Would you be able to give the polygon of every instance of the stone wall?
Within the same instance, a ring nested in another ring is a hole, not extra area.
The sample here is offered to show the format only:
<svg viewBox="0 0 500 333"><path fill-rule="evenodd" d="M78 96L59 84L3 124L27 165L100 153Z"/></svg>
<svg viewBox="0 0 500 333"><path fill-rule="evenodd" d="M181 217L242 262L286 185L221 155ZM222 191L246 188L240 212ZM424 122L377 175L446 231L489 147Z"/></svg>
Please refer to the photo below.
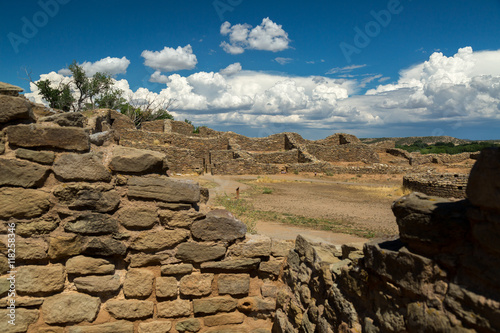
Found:
<svg viewBox="0 0 500 333"><path fill-rule="evenodd" d="M466 189L469 176L468 174L444 174L423 173L419 174L411 174L403 176L403 187L409 190L422 193L433 196L461 198L465 198L466 194Z"/></svg>
<svg viewBox="0 0 500 333"><path fill-rule="evenodd" d="M500 331L500 272L497 264L500 254L500 234L498 227L500 212L500 149L484 150L471 173L467 189L468 200L459 201L413 193L396 201L392 206L399 228L399 237L372 241L365 244L347 244L340 247L311 241L301 236L297 238L295 248L288 256L284 276L287 287L279 291L277 296L278 306L273 332L381 332L480 332L491 333Z"/></svg>
<svg viewBox="0 0 500 333"><path fill-rule="evenodd" d="M363 144L347 144L334 146L309 143L307 146L307 151L319 160L330 162L354 162L361 161L367 163L379 163L379 157L377 153L367 145Z"/></svg>
<svg viewBox="0 0 500 333"><path fill-rule="evenodd" d="M90 131L82 127L61 126L56 123L35 123L29 110L13 110L0 102L0 118L9 122L2 130L3 153L0 157L0 285L0 332L104 333L109 332L246 332L259 333L270 332L276 304L276 293L283 264L290 247L288 242L274 241L266 237L246 235L246 226L227 212L220 210L211 211L203 204L208 199L200 194L205 192L197 183L165 177L167 162L165 153L108 144L99 147L91 144ZM15 122L33 122L26 125ZM15 319L15 326L8 322Z"/></svg>
<svg viewBox="0 0 500 333"><path fill-rule="evenodd" d="M295 149L282 152L278 152L256 153L251 153L252 157L254 158L256 162L261 163L281 164L298 163L299 161L299 152L296 148Z"/></svg>
<svg viewBox="0 0 500 333"><path fill-rule="evenodd" d="M281 172L282 168L275 164L258 163L251 159L237 158L230 161L225 162L221 163L214 163L210 166L210 170L211 174L216 175L233 175L264 174L277 174Z"/></svg>
<svg viewBox="0 0 500 333"><path fill-rule="evenodd" d="M165 133L175 133L184 135L189 136L193 136L194 126L192 125L182 121L177 121L168 119L164 121L164 129Z"/></svg>
<svg viewBox="0 0 500 333"><path fill-rule="evenodd" d="M239 145L241 149L250 152L270 152L281 151L285 150L285 145L286 137L284 133L272 135L264 138L252 138L230 132L228 132L223 135L232 139Z"/></svg>

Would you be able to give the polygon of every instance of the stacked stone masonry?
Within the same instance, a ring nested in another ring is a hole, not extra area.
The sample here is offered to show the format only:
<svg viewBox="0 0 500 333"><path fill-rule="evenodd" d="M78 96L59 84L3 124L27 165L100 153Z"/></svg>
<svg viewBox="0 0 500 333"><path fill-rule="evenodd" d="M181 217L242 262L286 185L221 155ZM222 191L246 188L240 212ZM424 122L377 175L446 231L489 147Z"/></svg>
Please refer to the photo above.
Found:
<svg viewBox="0 0 500 333"><path fill-rule="evenodd" d="M468 174L443 174L422 173L418 174L408 174L403 177L403 188L416 192L420 192L432 196L460 198L465 198L466 194L466 189L469 176Z"/></svg>
<svg viewBox="0 0 500 333"><path fill-rule="evenodd" d="M92 130L73 126L61 126L54 122L36 122L30 110L9 110L10 102L0 105L0 115L6 115L2 135L5 149L0 157L0 315L0 332L63 332L67 333L114 332L245 332L262 333L271 331L276 305L276 294L284 262L292 243L272 240L267 237L246 235L246 226L229 213L221 210L210 211L201 201L203 189L196 183L167 177L168 159L165 153L110 144L103 146L91 145ZM105 126L120 126L122 134L128 132L126 120L111 120L104 112ZM10 304L15 304L15 325L9 324ZM209 139L216 145L225 140Z"/></svg>
<svg viewBox="0 0 500 333"><path fill-rule="evenodd" d="M299 236L296 241L294 250L290 252L284 274L286 289L279 291L277 295L278 308L272 332L370 332L500 332L500 274L497 263L500 255L500 232L498 226L500 214L500 149L484 150L472 170L467 187L467 200L445 199L416 192L395 201L392 208L399 227L399 237L371 241L365 244L347 244L340 246L315 242Z"/></svg>

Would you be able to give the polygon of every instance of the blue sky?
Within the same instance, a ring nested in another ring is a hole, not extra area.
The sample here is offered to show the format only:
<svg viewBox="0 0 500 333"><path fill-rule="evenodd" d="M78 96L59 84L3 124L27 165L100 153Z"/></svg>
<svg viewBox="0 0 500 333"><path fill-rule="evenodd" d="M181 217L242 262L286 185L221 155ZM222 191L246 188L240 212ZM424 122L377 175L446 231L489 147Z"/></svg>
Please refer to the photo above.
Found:
<svg viewBox="0 0 500 333"><path fill-rule="evenodd" d="M68 79L63 69L75 59L89 72L109 71L128 99L138 102L152 97L158 101L176 99L171 110L177 120L191 119L195 125L204 125L221 130L230 130L250 136L263 136L278 132L294 131L314 140L341 131L364 137L446 135L475 139L500 138L500 0L465 1L388 0L380 1L262 1L258 0L158 1L104 1L43 0L4 3L0 15L0 80L21 86L32 100L41 101L36 91L25 79L24 67L31 71L32 79L49 78L55 83Z"/></svg>

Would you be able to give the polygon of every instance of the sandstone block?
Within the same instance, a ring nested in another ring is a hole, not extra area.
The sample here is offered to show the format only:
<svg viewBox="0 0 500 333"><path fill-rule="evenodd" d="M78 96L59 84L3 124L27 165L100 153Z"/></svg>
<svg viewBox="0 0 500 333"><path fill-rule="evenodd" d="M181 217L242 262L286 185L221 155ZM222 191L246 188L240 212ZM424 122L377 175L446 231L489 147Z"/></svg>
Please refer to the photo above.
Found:
<svg viewBox="0 0 500 333"><path fill-rule="evenodd" d="M38 238L24 238L16 237L16 259L23 261L32 261L45 260L47 257L48 245L45 240Z"/></svg>
<svg viewBox="0 0 500 333"><path fill-rule="evenodd" d="M176 230L155 230L148 232L144 232L139 235L134 239L130 245L130 248L140 251L147 251L145 252L158 251L172 247L184 241L189 237L189 232L186 230L178 229Z"/></svg>
<svg viewBox="0 0 500 333"><path fill-rule="evenodd" d="M206 317L203 319L205 325L210 327L226 325L233 324L240 324L244 322L245 317L242 313L234 312L235 313L222 314Z"/></svg>
<svg viewBox="0 0 500 333"><path fill-rule="evenodd" d="M6 129L9 143L12 145L25 148L41 147L39 148L53 148L75 151L89 151L90 147L89 132L81 128L71 127L45 127L31 124L33 125L23 125L11 126Z"/></svg>
<svg viewBox="0 0 500 333"><path fill-rule="evenodd" d="M19 97L0 95L0 123L6 123L15 120L34 120L34 117L31 105L26 99Z"/></svg>
<svg viewBox="0 0 500 333"><path fill-rule="evenodd" d="M10 280L7 280L6 276L5 278L0 278L0 297L3 297L7 295L10 288L11 284Z"/></svg>
<svg viewBox="0 0 500 333"><path fill-rule="evenodd" d="M214 260L223 257L226 251L226 247L215 245L209 245L197 243L189 242L180 244L177 249L177 253L176 257L184 261L197 263Z"/></svg>
<svg viewBox="0 0 500 333"><path fill-rule="evenodd" d="M271 240L269 237L261 235L248 235L245 241L234 245L229 248L230 255L238 257L245 257L249 258L260 257L266 257L270 255L271 251Z"/></svg>
<svg viewBox="0 0 500 333"><path fill-rule="evenodd" d="M38 164L20 160L10 159L0 159L0 186L11 186L28 188L39 187L43 186L43 184L48 175L49 169Z"/></svg>
<svg viewBox="0 0 500 333"><path fill-rule="evenodd" d="M206 218L203 220L195 221L191 226L191 232L195 238L205 241L216 241L220 240L225 241L233 241L237 239L244 238L247 230L245 224L237 219L230 213L224 210L215 210L208 213Z"/></svg>
<svg viewBox="0 0 500 333"><path fill-rule="evenodd" d="M159 152L148 150L138 149L120 146L116 146L113 150L113 155L109 166L113 171L121 173L161 173L167 167L165 154Z"/></svg>
<svg viewBox="0 0 500 333"><path fill-rule="evenodd" d="M60 324L79 323L84 321L91 322L96 318L100 307L100 302L99 298L79 293L67 293L63 294L60 294L47 298L44 302L41 309L45 323L50 324Z"/></svg>
<svg viewBox="0 0 500 333"><path fill-rule="evenodd" d="M66 270L68 274L81 275L89 275L110 274L114 273L115 265L105 259L88 257L80 255L69 259L66 263Z"/></svg>
<svg viewBox="0 0 500 333"><path fill-rule="evenodd" d="M130 262L130 267L140 267L160 265L163 265L180 262L175 256L175 249L171 249L152 253L145 253L141 252L137 253L129 253L126 259Z"/></svg>
<svg viewBox="0 0 500 333"><path fill-rule="evenodd" d="M9 324L10 317L8 316L11 310L7 309L0 309L0 318L3 318L0 321L0 331L6 333L23 333L28 331L29 326L37 321L39 317L39 310L32 309L16 308L15 317L15 325Z"/></svg>
<svg viewBox="0 0 500 333"><path fill-rule="evenodd" d="M399 227L400 235L402 241L408 243L409 248L417 252L424 253L440 252L443 247L461 243L469 229L469 223L466 217L466 212L467 208L463 201L457 202L437 197L433 197L420 193L415 192L407 196L401 198L393 203L392 208L395 215Z"/></svg>
<svg viewBox="0 0 500 333"><path fill-rule="evenodd" d="M290 250L294 248L294 243L293 241L272 239L271 250L271 255L275 257L287 257Z"/></svg>
<svg viewBox="0 0 500 333"><path fill-rule="evenodd" d="M89 326L77 326L69 327L68 333L134 333L134 323L122 320L114 322L95 325Z"/></svg>
<svg viewBox="0 0 500 333"><path fill-rule="evenodd" d="M199 319L193 318L189 319L188 319L177 322L176 326L176 330L179 332L197 332L201 329L201 325Z"/></svg>
<svg viewBox="0 0 500 333"><path fill-rule="evenodd" d="M58 265L44 266L38 266L32 265L26 266L22 266L17 269L16 284L16 289L19 293L28 295L45 294L49 294L59 292L63 290L66 277L64 267L63 265L57 264Z"/></svg>
<svg viewBox="0 0 500 333"><path fill-rule="evenodd" d="M117 213L117 218L122 225L128 229L146 229L150 228L157 222L158 218L157 209L150 207L128 207L120 209Z"/></svg>
<svg viewBox="0 0 500 333"><path fill-rule="evenodd" d="M194 313L198 315L202 315L213 314L221 312L230 312L236 309L238 302L234 299L230 297L225 296L223 297L217 297L202 299L193 299L193 305Z"/></svg>
<svg viewBox="0 0 500 333"><path fill-rule="evenodd" d="M125 280L123 286L123 290L126 297L135 298L149 297L153 290L153 286L154 274L150 270L144 269L132 269L127 272Z"/></svg>
<svg viewBox="0 0 500 333"><path fill-rule="evenodd" d="M261 287L261 293L263 297L267 297L276 298L277 296L278 288L279 287L271 283L264 283Z"/></svg>
<svg viewBox="0 0 500 333"><path fill-rule="evenodd" d="M0 274L2 275L7 273L10 269L7 257L2 254L0 254Z"/></svg>
<svg viewBox="0 0 500 333"><path fill-rule="evenodd" d="M111 181L111 174L107 168L102 163L102 158L93 153L81 154L75 154L67 153L58 157L55 162L53 168L55 175L65 181L83 181L96 182L100 181L107 182Z"/></svg>
<svg viewBox="0 0 500 333"><path fill-rule="evenodd" d="M500 148L489 148L482 151L476 163L472 169L470 174L466 192L468 198L473 205L498 211L500 211Z"/></svg>
<svg viewBox="0 0 500 333"><path fill-rule="evenodd" d="M220 274L218 278L218 291L220 295L228 294L233 295L244 295L248 294L250 285L250 278L249 274Z"/></svg>
<svg viewBox="0 0 500 333"><path fill-rule="evenodd" d="M194 274L185 276L181 278L180 283L180 294L187 296L206 296L210 294L212 290L212 283L214 278L214 274L210 274L204 273L206 274Z"/></svg>
<svg viewBox="0 0 500 333"><path fill-rule="evenodd" d="M194 221L199 220L204 218L205 216L204 214L192 209L190 204L183 204L185 205L189 205L189 209L185 210L176 211L172 210L163 210L159 211L159 215L160 221L162 225L166 225L172 228L188 228L192 225Z"/></svg>
<svg viewBox="0 0 500 333"><path fill-rule="evenodd" d="M70 232L89 235L95 235L110 234L118 231L118 224L116 220L112 218L105 214L95 213L85 213L78 216L72 220L67 223L64 228L66 232Z"/></svg>
<svg viewBox="0 0 500 333"><path fill-rule="evenodd" d="M201 269L204 270L231 271L247 271L256 269L261 261L261 259L257 258L242 258L240 259L225 259L221 261L205 262L201 263Z"/></svg>
<svg viewBox="0 0 500 333"><path fill-rule="evenodd" d="M170 265L165 265L161 266L161 274L164 275L183 275L190 274L193 270L193 266L190 264L174 264Z"/></svg>
<svg viewBox="0 0 500 333"><path fill-rule="evenodd" d="M90 255L106 256L110 256L117 255L121 256L125 255L127 250L127 246L123 242L110 238L96 237L89 240L87 244L85 245L82 253Z"/></svg>
<svg viewBox="0 0 500 333"><path fill-rule="evenodd" d="M200 198L200 189L199 185L191 181L160 178L150 178L132 177L127 184L129 185L128 194L129 198L153 200L156 200L168 202L174 202L197 203Z"/></svg>
<svg viewBox="0 0 500 333"><path fill-rule="evenodd" d="M276 300L271 298L249 297L238 300L238 310L245 312L253 312L258 311L256 312L267 311L276 311Z"/></svg>
<svg viewBox="0 0 500 333"><path fill-rule="evenodd" d="M177 297L178 291L178 283L176 278L174 277L157 277L156 280L156 297L159 298L166 298Z"/></svg>
<svg viewBox="0 0 500 333"><path fill-rule="evenodd" d="M172 326L172 325L171 321L152 321L154 322L141 323L139 324L138 329L138 333L167 333L171 330Z"/></svg>
<svg viewBox="0 0 500 333"><path fill-rule="evenodd" d="M174 301L164 302L157 303L158 317L164 318L185 317L190 316L192 312L191 307L191 301L178 299Z"/></svg>
<svg viewBox="0 0 500 333"><path fill-rule="evenodd" d="M106 309L114 318L121 319L138 319L152 317L154 310L154 303L150 301L126 300L111 300L105 303Z"/></svg>
<svg viewBox="0 0 500 333"><path fill-rule="evenodd" d="M56 260L65 258L81 254L84 249L84 241L82 237L78 235L72 234L62 234L64 235L51 236L49 240L49 249L48 254L51 259Z"/></svg>
<svg viewBox="0 0 500 333"><path fill-rule="evenodd" d="M56 229L59 224L59 219L55 216L44 216L44 217L37 219L26 220L22 220L16 221L16 233L21 236L30 237L34 235L47 234L51 232Z"/></svg>
<svg viewBox="0 0 500 333"><path fill-rule="evenodd" d="M53 115L40 118L39 121L41 123L47 122L54 123L62 127L83 127L86 122L86 117L79 112L64 112L66 113L61 113Z"/></svg>
<svg viewBox="0 0 500 333"><path fill-rule="evenodd" d="M47 212L50 207L50 194L39 190L16 188L0 188L0 201L3 205L0 205L0 219L18 218L22 219L27 217L27 219L37 217Z"/></svg>
<svg viewBox="0 0 500 333"><path fill-rule="evenodd" d="M275 276L279 276L282 268L283 266L283 260L277 259L269 259L271 260L261 262L259 268L260 271L266 273L271 274Z"/></svg>
<svg viewBox="0 0 500 333"><path fill-rule="evenodd" d="M73 280L74 284L78 291L88 293L93 295L97 295L109 293L115 293L121 288L120 275L105 275L103 276L88 276L78 277Z"/></svg>
<svg viewBox="0 0 500 333"><path fill-rule="evenodd" d="M38 151L20 148L15 151L15 153L17 158L23 159L42 164L51 165L54 161L55 157L55 153L51 151Z"/></svg>
<svg viewBox="0 0 500 333"><path fill-rule="evenodd" d="M90 210L105 213L113 211L117 208L120 202L120 196L117 191L115 191L111 185L95 185L78 183L76 184L67 184L57 187L53 192L54 196L58 199L60 203L67 205L70 209L81 210Z"/></svg>

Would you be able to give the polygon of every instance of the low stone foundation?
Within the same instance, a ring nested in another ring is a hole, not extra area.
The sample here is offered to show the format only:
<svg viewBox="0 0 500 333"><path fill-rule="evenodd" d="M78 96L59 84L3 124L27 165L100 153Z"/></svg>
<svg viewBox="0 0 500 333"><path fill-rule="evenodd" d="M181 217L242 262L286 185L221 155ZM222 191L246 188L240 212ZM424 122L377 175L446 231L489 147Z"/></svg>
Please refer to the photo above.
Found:
<svg viewBox="0 0 500 333"><path fill-rule="evenodd" d="M425 193L425 194L435 196L444 197L465 198L467 183L469 176L468 174L435 174L423 173L421 174L415 174L405 175L403 178L403 187L408 190Z"/></svg>

